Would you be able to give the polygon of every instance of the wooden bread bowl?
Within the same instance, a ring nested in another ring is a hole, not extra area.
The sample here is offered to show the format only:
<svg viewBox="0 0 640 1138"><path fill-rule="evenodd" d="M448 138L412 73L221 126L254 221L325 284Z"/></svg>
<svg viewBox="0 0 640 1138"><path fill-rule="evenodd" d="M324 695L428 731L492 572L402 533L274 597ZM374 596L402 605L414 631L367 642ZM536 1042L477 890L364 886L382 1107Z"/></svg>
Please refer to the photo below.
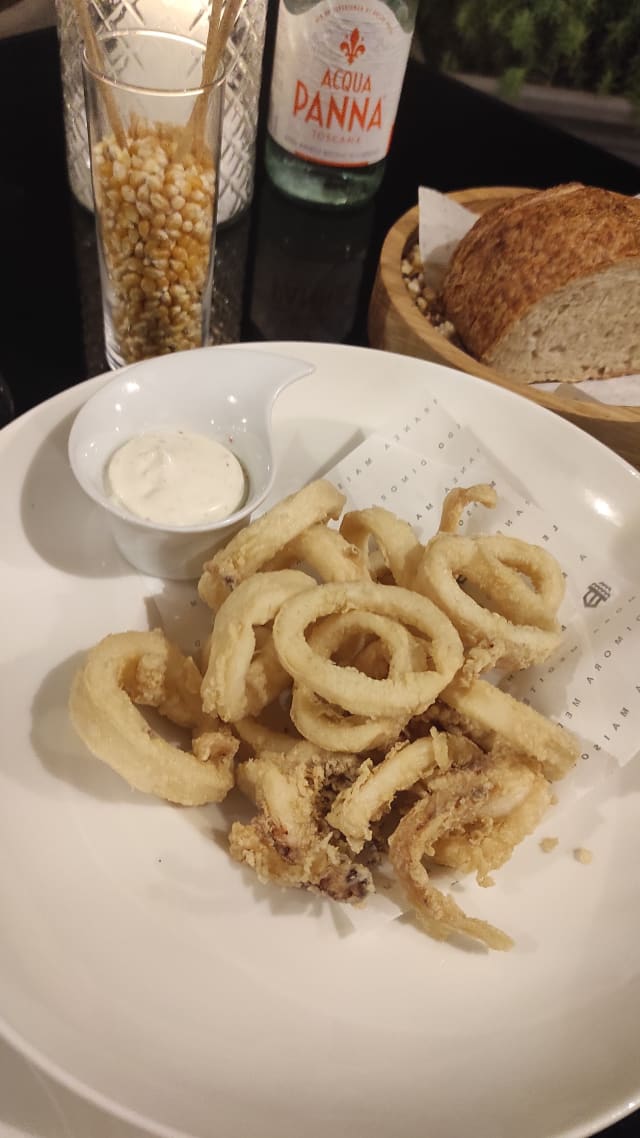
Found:
<svg viewBox="0 0 640 1138"><path fill-rule="evenodd" d="M523 384L482 363L446 339L416 307L402 277L401 264L404 255L418 240L418 207L414 207L399 219L389 232L383 245L369 308L368 330L369 342L372 347L417 357L457 368L511 390L559 414L598 439L640 470L640 408L601 404L585 397L579 389L565 393L544 393L532 386ZM453 192L449 196L479 214L508 199L528 191L522 187L490 187Z"/></svg>

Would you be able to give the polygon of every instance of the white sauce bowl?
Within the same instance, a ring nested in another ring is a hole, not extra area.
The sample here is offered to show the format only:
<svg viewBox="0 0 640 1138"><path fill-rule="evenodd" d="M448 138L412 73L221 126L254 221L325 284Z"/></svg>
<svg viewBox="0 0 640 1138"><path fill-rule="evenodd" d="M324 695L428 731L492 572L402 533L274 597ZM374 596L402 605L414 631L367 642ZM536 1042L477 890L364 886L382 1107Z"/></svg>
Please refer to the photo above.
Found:
<svg viewBox="0 0 640 1138"><path fill-rule="evenodd" d="M271 441L271 415L274 402L284 388L314 371L312 364L271 353L220 347L199 349L149 360L122 369L82 407L71 428L68 450L71 469L84 492L107 513L117 547L129 563L148 575L177 580L194 579L201 574L203 562L249 521L271 489L275 475ZM162 428L183 429L212 438L228 447L240 461L247 475L248 491L241 508L217 523L182 526L165 526L134 516L110 497L106 475L110 458L129 438Z"/></svg>

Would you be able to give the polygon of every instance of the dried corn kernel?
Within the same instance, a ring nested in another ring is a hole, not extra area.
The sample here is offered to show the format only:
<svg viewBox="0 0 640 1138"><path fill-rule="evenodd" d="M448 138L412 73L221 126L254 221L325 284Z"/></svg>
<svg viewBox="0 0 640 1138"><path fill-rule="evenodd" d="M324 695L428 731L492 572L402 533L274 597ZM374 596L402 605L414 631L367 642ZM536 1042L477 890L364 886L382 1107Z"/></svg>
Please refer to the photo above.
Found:
<svg viewBox="0 0 640 1138"><path fill-rule="evenodd" d="M416 307L441 335L457 346L461 346L460 342L453 324L446 318L440 299L434 290L426 284L420 252L419 244L415 243L405 254L401 261L401 272L404 283Z"/></svg>
<svg viewBox="0 0 640 1138"><path fill-rule="evenodd" d="M174 159L182 135L178 129L168 124L150 124L137 120L123 149L112 136L103 140L93 149L94 182L113 329L123 360L127 363L154 355L195 347L202 343L202 297L209 280L214 199L214 169L211 161L188 154L182 162Z"/></svg>

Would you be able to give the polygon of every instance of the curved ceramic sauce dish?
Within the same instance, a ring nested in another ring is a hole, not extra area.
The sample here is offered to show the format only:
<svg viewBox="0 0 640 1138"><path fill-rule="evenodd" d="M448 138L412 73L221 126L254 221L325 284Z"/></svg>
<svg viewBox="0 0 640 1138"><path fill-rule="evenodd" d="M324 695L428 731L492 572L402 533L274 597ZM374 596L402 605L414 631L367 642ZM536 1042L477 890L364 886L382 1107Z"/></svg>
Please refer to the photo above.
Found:
<svg viewBox="0 0 640 1138"><path fill-rule="evenodd" d="M117 547L128 562L145 574L172 579L192 579L200 575L203 562L245 524L270 492L274 477L270 419L275 401L284 388L314 371L313 365L274 354L217 346L189 351L189 369L184 369L185 352L145 361L123 369L83 405L72 426L67 450L72 471L85 493L106 511ZM106 478L107 466L114 452L132 437L163 428L182 429L210 437L228 447L242 463L247 479L247 494L240 508L223 520L186 526L161 525L135 516L110 496Z"/></svg>

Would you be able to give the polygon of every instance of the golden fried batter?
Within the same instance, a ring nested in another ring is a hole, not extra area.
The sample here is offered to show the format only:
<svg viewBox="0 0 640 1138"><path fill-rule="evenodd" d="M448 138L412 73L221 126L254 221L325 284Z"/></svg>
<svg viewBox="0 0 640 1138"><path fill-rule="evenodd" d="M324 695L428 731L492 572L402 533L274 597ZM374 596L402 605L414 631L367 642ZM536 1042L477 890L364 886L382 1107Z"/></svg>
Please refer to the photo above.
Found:
<svg viewBox="0 0 640 1138"><path fill-rule="evenodd" d="M306 888L325 894L339 901L358 902L374 889L370 870L354 861L344 846L338 844L319 807L326 784L341 774L351 773L357 762L355 757L322 752L304 743L282 755L265 753L238 766L238 785L259 807L260 813L247 825L236 822L231 828L230 851L235 859L251 866L261 881Z"/></svg>
<svg viewBox="0 0 640 1138"><path fill-rule="evenodd" d="M304 487L242 530L206 564L198 589L214 613L212 633L203 652L204 674L158 631L108 637L91 651L71 688L71 719L90 749L138 788L187 805L221 800L234 783L257 807L252 821L231 825L230 852L237 861L252 868L262 882L307 889L347 903L360 903L374 888L370 865L386 854L423 929L439 940L459 933L498 950L511 947L511 938L485 921L470 917L429 878L434 864L476 875L480 885L492 884L490 873L505 863L516 845L535 828L552 800L551 783L569 773L580 749L571 734L481 677L497 665L517 668L545 659L560 639L558 611L565 586L560 567L545 549L500 534L473 538L456 535L463 510L472 502L495 506L495 492L488 484L456 489L445 499L438 533L423 547L410 524L377 507L350 512L336 528L345 496L323 479ZM181 751L152 731L136 705L148 705L192 733L191 751Z"/></svg>
<svg viewBox="0 0 640 1138"><path fill-rule="evenodd" d="M389 839L390 860L419 921L430 935L441 940L459 932L480 941L491 948L502 950L511 948L513 943L510 937L487 922L466 916L451 896L445 895L432 884L423 861L426 854L433 854L436 841L450 831L462 828L475 820L489 801L493 785L488 775L467 771L445 776L434 782L430 793L418 801L402 820Z"/></svg>
<svg viewBox="0 0 640 1138"><path fill-rule="evenodd" d="M200 696L201 675L194 662L166 639L160 630L149 632L128 632L108 636L89 652L82 668L74 677L69 704L70 716L76 731L93 753L106 762L134 788L183 805L198 805L222 800L234 784L233 761L239 742L219 720L203 711ZM178 726L190 728L192 732L192 749L190 753L173 746L150 728L136 705L152 707Z"/></svg>

